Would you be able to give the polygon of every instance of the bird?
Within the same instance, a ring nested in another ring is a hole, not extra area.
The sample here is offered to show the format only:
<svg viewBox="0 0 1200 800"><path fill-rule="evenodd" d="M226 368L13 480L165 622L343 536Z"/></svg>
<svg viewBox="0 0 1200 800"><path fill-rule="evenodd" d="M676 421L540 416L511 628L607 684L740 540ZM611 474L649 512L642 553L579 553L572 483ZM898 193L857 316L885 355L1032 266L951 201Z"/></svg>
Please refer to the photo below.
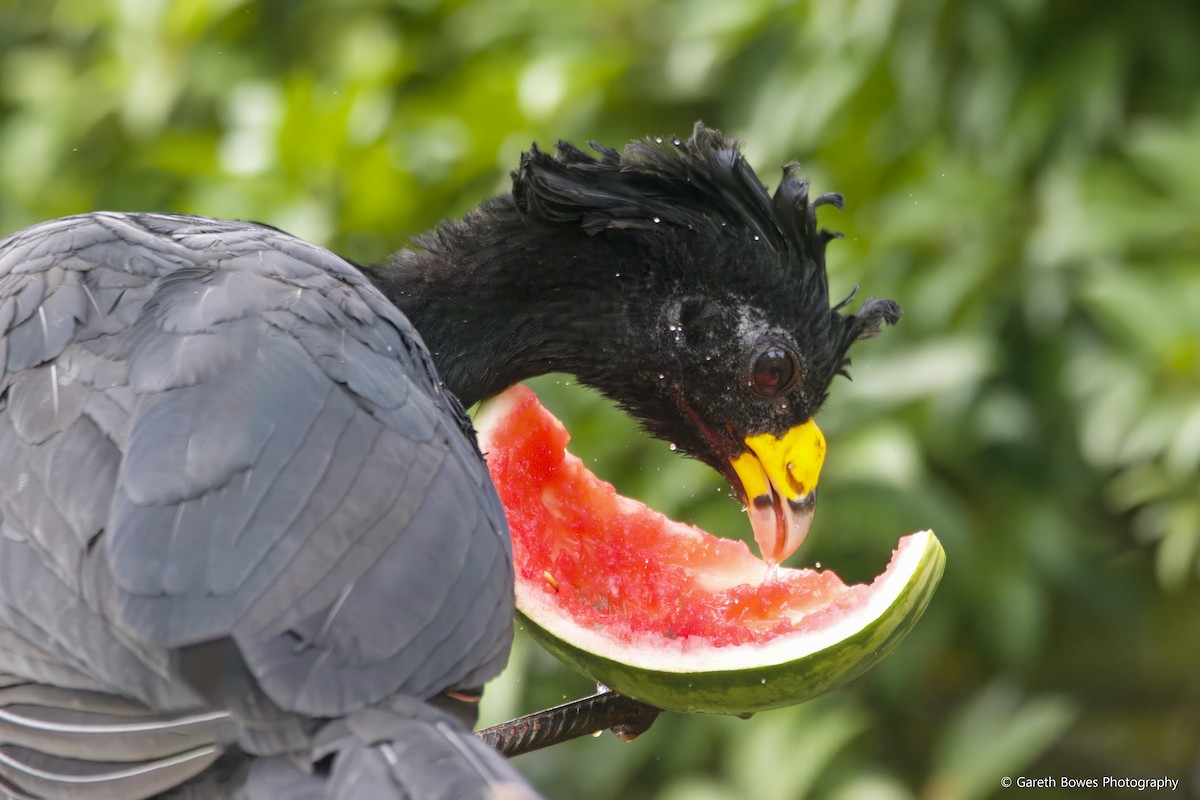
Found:
<svg viewBox="0 0 1200 800"><path fill-rule="evenodd" d="M816 209L844 204L837 193L814 197L792 162L772 195L748 165L739 140L698 122L689 138L647 137L617 149L590 142L591 153L560 141L552 154L531 146L512 175L512 187L380 263L360 265L267 225L171 213L95 212L39 223L0 242L0 792L15 798L519 798L537 795L510 764L471 734L481 687L505 667L513 635L513 564L504 514L465 409L531 376L564 371L613 400L649 431L721 473L746 508L763 558L778 562L798 548L811 523L825 442L813 420L837 374L847 374L849 346L901 318L892 299L830 302L824 248L836 235L817 226Z"/></svg>

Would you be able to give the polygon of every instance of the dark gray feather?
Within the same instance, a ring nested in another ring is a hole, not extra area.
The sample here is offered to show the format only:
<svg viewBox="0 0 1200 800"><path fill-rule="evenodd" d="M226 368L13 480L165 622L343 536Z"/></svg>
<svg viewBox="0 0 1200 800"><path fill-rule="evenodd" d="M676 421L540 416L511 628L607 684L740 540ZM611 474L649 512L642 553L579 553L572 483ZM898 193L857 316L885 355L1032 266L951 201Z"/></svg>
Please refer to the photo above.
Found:
<svg viewBox="0 0 1200 800"><path fill-rule="evenodd" d="M429 706L401 699L387 707L358 712L327 728L318 744L317 754L336 755L327 796L339 800L389 798L408 798L426 800L534 800L537 796L502 757L466 731L450 716Z"/></svg>
<svg viewBox="0 0 1200 800"><path fill-rule="evenodd" d="M215 785L253 797L296 796L325 782L310 766L325 754L344 751L331 792L351 791L380 763L392 794L359 796L405 796L407 776L358 722L342 731L355 748L306 749L319 725L381 703L422 703L448 688L481 685L503 667L512 636L512 567L502 510L457 401L444 393L417 331L351 265L322 249L263 226L163 214L96 214L48 222L0 241L0 486L0 671L15 677L0 685L0 779L33 794L139 798L183 782L179 795L201 797ZM460 730L429 752L504 772ZM250 754L291 754L249 765L230 760L234 744ZM94 748L82 744L85 731L105 732ZM430 769L418 756L407 761L411 769Z"/></svg>

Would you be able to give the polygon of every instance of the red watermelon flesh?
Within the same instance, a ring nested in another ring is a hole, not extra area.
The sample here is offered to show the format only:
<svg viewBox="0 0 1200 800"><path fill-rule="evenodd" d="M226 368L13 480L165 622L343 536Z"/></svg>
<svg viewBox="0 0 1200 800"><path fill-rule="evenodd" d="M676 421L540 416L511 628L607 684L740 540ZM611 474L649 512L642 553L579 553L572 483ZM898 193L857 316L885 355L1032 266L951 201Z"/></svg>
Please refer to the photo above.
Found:
<svg viewBox="0 0 1200 800"><path fill-rule="evenodd" d="M789 634L819 631L859 612L872 596L874 585L847 585L831 570L797 569L767 565L742 542L719 538L678 522L617 493L614 487L593 475L578 458L564 451L570 436L528 388L516 386L498 400L506 423L482 433L488 464L510 521L518 583L539 592L585 627L603 628L605 637L645 647L650 639L687 639L711 647L763 643Z"/></svg>

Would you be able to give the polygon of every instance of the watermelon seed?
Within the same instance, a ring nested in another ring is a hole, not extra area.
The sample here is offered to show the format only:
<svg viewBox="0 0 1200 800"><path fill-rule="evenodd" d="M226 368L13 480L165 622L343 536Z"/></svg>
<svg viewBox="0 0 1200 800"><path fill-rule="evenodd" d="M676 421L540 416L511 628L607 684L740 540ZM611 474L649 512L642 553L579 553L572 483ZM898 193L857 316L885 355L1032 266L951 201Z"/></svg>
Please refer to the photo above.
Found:
<svg viewBox="0 0 1200 800"><path fill-rule="evenodd" d="M542 575L542 576L551 587L556 594L559 591L559 587L558 583L549 571L550 570L545 570Z"/></svg>

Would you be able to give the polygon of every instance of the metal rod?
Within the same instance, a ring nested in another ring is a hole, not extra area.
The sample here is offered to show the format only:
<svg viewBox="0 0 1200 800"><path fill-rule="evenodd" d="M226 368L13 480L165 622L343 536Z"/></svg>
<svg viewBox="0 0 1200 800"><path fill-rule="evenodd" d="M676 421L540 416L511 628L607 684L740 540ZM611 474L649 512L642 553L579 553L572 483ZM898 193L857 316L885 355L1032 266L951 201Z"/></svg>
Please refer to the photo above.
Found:
<svg viewBox="0 0 1200 800"><path fill-rule="evenodd" d="M508 757L530 752L604 730L609 729L628 742L647 730L661 710L601 687L596 694L531 714L479 731L477 735L485 742Z"/></svg>

